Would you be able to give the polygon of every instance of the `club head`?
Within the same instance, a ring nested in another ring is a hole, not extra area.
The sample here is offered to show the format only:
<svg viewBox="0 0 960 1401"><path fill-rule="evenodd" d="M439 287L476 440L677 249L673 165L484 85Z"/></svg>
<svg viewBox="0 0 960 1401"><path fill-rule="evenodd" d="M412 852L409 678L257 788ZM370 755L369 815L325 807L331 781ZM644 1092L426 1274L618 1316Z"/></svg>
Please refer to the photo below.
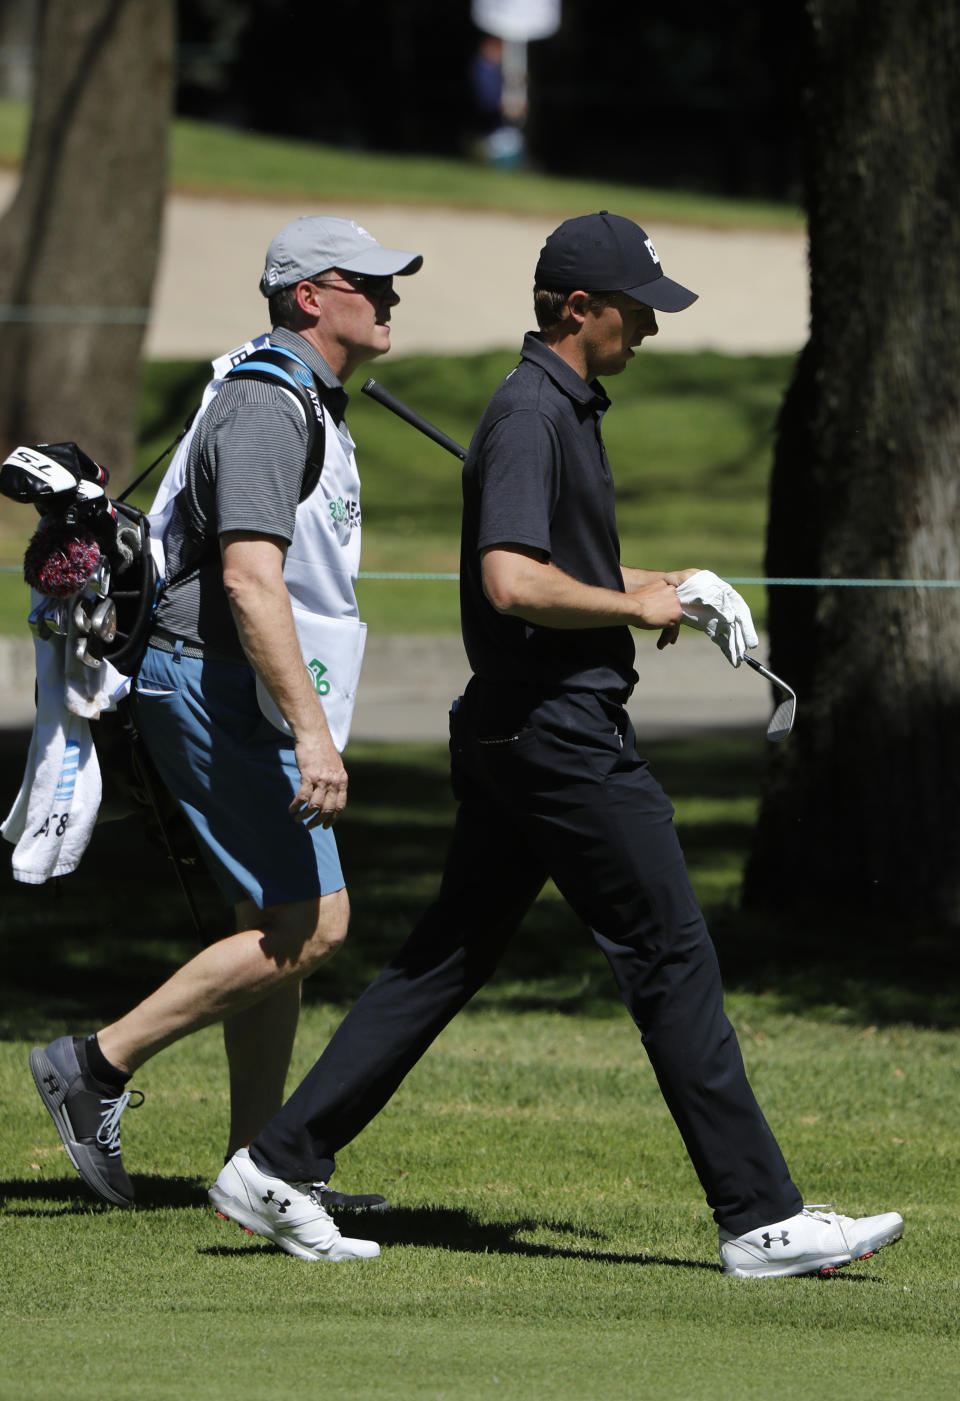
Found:
<svg viewBox="0 0 960 1401"><path fill-rule="evenodd" d="M88 634L91 629L91 616L89 608L85 605L90 602L80 597L75 604L72 615L74 627L80 634Z"/></svg>
<svg viewBox="0 0 960 1401"><path fill-rule="evenodd" d="M117 632L117 610L115 602L109 597L100 601L93 611L90 621L91 630L101 641L109 645L115 640Z"/></svg>
<svg viewBox="0 0 960 1401"><path fill-rule="evenodd" d="M105 598L109 593L111 574L109 562L105 555L101 557L87 584L87 589L99 598Z"/></svg>
<svg viewBox="0 0 960 1401"><path fill-rule="evenodd" d="M792 730L796 712L796 699L795 694L784 698L776 707L768 724L766 735L767 739L772 742L779 742L786 738Z"/></svg>
<svg viewBox="0 0 960 1401"><path fill-rule="evenodd" d="M768 680L775 689L777 702L767 727L766 736L770 742L779 742L786 738L791 732L795 721L797 700L795 692L780 678L750 656L745 656L743 660L754 670Z"/></svg>

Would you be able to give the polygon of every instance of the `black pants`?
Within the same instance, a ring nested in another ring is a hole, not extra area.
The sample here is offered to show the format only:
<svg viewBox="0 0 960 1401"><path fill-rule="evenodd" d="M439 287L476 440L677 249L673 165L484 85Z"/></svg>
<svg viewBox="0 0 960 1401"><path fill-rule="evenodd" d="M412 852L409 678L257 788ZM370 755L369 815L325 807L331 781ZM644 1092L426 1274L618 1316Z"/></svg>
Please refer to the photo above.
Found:
<svg viewBox="0 0 960 1401"><path fill-rule="evenodd" d="M526 697L490 688L474 679L451 719L454 790L461 804L439 894L396 957L359 998L303 1082L250 1148L261 1168L285 1180L329 1180L336 1153L371 1121L447 1023L486 981L549 875L606 956L718 1223L736 1233L787 1218L801 1209L801 1198L746 1078L736 1035L723 1011L721 982L714 948L689 882L669 800L636 753L633 728L618 701L596 694Z"/></svg>

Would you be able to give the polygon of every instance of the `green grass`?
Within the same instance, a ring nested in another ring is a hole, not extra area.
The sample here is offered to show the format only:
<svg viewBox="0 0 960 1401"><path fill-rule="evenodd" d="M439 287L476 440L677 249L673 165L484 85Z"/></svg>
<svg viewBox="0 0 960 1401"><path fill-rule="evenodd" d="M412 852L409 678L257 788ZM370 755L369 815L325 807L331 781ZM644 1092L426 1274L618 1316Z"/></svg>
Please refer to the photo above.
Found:
<svg viewBox="0 0 960 1401"><path fill-rule="evenodd" d="M623 213L654 220L731 227L800 229L804 220L793 206L768 202L739 200L596 181L567 179L530 172L507 172L461 160L344 150L177 118L171 125L169 185L182 193L268 199L363 202L492 209L527 214L564 217L573 209L614 207ZM27 104L10 99L0 99L0 166L18 164L25 146L28 117Z"/></svg>
<svg viewBox="0 0 960 1401"><path fill-rule="evenodd" d="M908 1220L903 1244L832 1279L739 1284L717 1276L713 1230L642 1053L591 943L552 890L538 903L497 978L441 1038L372 1127L341 1156L342 1185L385 1189L396 1207L375 1229L385 1248L379 1262L328 1270L301 1265L224 1225L204 1205L203 1190L218 1169L227 1113L219 1035L211 1030L165 1053L136 1077L149 1101L125 1120L125 1143L141 1206L126 1216L92 1204L69 1169L24 1072L32 1042L111 1018L191 951L182 907L159 857L134 823L100 828L78 874L52 888L13 887L5 870L0 891L6 991L0 1058L5 1133L0 1140L0 1259L0 1396L226 1399L286 1397L312 1366L333 1398L615 1397L689 1401L822 1395L953 1398L957 1389L958 1097L960 996L943 966L876 937L864 948L833 927L806 930L743 920L733 909L763 761L760 738L656 746L652 764L673 795L694 881L711 918L750 1075L798 1179L811 1198L834 1197L849 1211L897 1206ZM292 1079L301 1075L351 999L400 939L435 887L452 813L442 746L358 746L350 751L351 800L340 838L355 909L349 948L311 983ZM8 738L2 771L7 800L22 758Z"/></svg>
<svg viewBox="0 0 960 1401"><path fill-rule="evenodd" d="M859 949L835 929L799 930L741 919L733 910L763 762L762 738L657 745L651 761L675 799L693 879L712 921L748 1071L800 1184L811 1200L835 1199L848 1212L897 1207L908 1222L903 1243L828 1280L727 1281L716 1271L716 1234L640 1046L589 938L552 891L538 902L497 977L440 1038L379 1118L341 1155L339 1185L387 1191L395 1208L376 1223L380 1260L337 1267L303 1265L226 1225L205 1205L204 1190L219 1168L227 1117L222 1049L213 1028L165 1052L136 1076L148 1102L124 1121L125 1154L138 1190L138 1209L124 1214L93 1204L67 1164L24 1068L33 1041L111 1018L190 951L180 901L136 823L99 829L80 871L55 889L1 886L7 992L0 1056L3 1293L0 1306L0 1396L42 1400L99 1395L157 1401L281 1398L303 1389L305 1375L332 1398L463 1401L657 1397L659 1401L804 1401L823 1395L953 1401L958 1389L960 1182L957 1171L960 993L933 959L910 959L878 937ZM291 1078L300 1077L358 990L397 945L435 887L452 814L442 746L356 746L350 751L351 801L339 837L355 910L348 948L311 981Z"/></svg>
<svg viewBox="0 0 960 1401"><path fill-rule="evenodd" d="M109 1395L119 1398L280 1398L302 1387L305 1371L333 1398L557 1398L654 1396L669 1401L819 1397L956 1397L960 1300L954 1263L960 1239L954 1152L960 1112L942 1082L958 1070L954 1037L900 1027L873 1036L827 1021L782 1019L756 998L731 998L751 1074L796 1173L814 1195L833 1192L854 1212L896 1203L908 1223L902 1244L829 1280L728 1281L716 1269L715 1232L633 1031L614 1009L575 1022L555 1012L504 1012L485 1007L454 1022L367 1132L341 1156L342 1183L387 1191L395 1209L376 1223L381 1259L342 1267L310 1266L284 1256L220 1221L203 1201L225 1127L222 1055L214 1030L166 1053L138 1078L149 1100L123 1127L141 1205L128 1215L93 1205L75 1180L24 1072L25 1042L0 1047L0 1080L8 1126L0 1152L6 1202L0 1225L6 1282L0 1316L11 1398L89 1397L104 1389L102 1359L109 1357ZM332 1031L337 1017L316 1007L304 1016L295 1074Z"/></svg>
<svg viewBox="0 0 960 1401"><path fill-rule="evenodd" d="M726 577L761 577L774 422L791 369L791 357L730 357L712 353L668 354L646 355L610 386L614 404L605 420L604 435L617 480L618 516L624 562L649 567L704 566ZM363 482L364 541L363 570L373 572L457 572L460 504L459 463L447 453L358 392L351 397L350 425L356 438ZM383 370L383 383L458 440L467 444L489 395L517 358L513 351L468 356L414 356L393 362ZM371 627L380 631L455 632L458 627L458 592L452 583L368 581L359 586L361 609ZM160 362L145 366L140 413L139 472L167 445L196 401L208 373L205 364ZM28 509L0 500L0 562L12 567L18 562L35 519ZM16 573L0 574L0 632L22 632L27 592ZM742 590L759 624L765 617L765 590L757 587ZM148 506L162 469L132 499Z"/></svg>

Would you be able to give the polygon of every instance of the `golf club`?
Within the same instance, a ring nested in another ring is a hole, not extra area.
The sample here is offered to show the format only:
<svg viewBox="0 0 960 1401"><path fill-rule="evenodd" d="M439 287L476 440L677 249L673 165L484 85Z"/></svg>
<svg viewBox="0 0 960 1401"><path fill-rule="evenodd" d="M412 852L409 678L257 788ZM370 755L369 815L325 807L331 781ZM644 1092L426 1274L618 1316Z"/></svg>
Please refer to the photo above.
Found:
<svg viewBox="0 0 960 1401"><path fill-rule="evenodd" d="M466 450L455 441L421 415L407 406L372 378L368 378L360 390L393 412L462 461L466 458Z"/></svg>
<svg viewBox="0 0 960 1401"><path fill-rule="evenodd" d="M462 461L466 458L466 450L416 411L410 408L376 381L370 377L362 386L362 391L433 440ZM745 656L744 661L773 685L777 693L778 701L767 728L766 737L770 742L779 742L789 735L793 727L796 711L796 694L787 684L751 657Z"/></svg>
<svg viewBox="0 0 960 1401"><path fill-rule="evenodd" d="M778 742L786 738L792 730L795 718L797 701L795 692L781 679L749 655L745 655L743 659L750 667L770 682L775 689L777 702L767 728L766 737L772 742Z"/></svg>

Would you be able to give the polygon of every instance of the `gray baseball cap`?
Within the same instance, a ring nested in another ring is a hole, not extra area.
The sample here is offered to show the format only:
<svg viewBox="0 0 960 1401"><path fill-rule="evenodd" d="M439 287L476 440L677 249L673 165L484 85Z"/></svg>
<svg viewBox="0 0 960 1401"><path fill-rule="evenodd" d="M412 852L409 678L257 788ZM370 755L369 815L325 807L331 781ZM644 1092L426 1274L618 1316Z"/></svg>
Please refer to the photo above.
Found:
<svg viewBox="0 0 960 1401"><path fill-rule="evenodd" d="M320 215L300 217L283 228L270 243L260 284L262 294L268 297L283 288L314 277L331 268L375 276L408 275L420 270L423 259L421 254L384 247L365 229L353 220L333 216Z"/></svg>

